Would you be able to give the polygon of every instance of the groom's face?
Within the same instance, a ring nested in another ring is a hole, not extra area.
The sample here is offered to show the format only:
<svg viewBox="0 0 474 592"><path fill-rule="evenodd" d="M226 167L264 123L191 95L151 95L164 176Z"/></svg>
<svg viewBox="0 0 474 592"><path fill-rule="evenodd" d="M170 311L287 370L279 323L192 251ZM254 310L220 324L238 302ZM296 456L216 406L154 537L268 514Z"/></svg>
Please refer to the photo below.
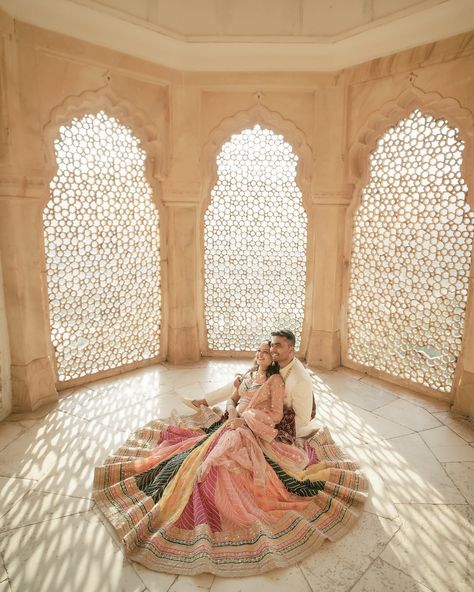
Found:
<svg viewBox="0 0 474 592"><path fill-rule="evenodd" d="M272 355L273 360L277 362L282 366L286 365L288 363L293 359L294 355L294 348L290 341L286 337L278 336L272 336L271 341L271 346L270 351Z"/></svg>

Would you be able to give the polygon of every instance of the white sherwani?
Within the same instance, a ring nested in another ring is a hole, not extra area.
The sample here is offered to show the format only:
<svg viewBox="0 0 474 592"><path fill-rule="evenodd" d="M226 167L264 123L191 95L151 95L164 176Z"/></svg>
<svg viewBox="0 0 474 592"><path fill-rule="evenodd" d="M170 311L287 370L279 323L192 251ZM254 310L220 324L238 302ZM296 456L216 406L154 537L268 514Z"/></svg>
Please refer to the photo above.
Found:
<svg viewBox="0 0 474 592"><path fill-rule="evenodd" d="M287 407L292 407L295 413L296 435L301 436L306 435L308 425L311 420L311 415L313 403L312 381L308 371L298 359L294 358L290 363L280 370L280 374L285 382L285 394L284 405Z"/></svg>

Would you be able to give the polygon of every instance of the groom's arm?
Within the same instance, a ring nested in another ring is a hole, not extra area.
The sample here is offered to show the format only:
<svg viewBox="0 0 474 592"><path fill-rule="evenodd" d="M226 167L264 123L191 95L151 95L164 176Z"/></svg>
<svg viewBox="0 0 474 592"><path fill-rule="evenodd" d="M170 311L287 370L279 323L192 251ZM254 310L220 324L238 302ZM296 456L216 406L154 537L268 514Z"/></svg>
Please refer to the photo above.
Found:
<svg viewBox="0 0 474 592"><path fill-rule="evenodd" d="M311 415L313 403L313 398L312 385L311 381L302 380L293 388L292 406L295 413L295 417L296 435L298 436L302 428L306 427L311 420Z"/></svg>

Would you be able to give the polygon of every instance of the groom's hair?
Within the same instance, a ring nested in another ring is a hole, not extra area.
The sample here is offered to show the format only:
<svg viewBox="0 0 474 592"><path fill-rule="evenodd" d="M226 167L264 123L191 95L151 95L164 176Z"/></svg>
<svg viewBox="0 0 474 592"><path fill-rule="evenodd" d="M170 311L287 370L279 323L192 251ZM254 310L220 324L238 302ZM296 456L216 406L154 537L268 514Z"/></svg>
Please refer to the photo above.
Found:
<svg viewBox="0 0 474 592"><path fill-rule="evenodd" d="M286 338L291 344L294 348L296 341L296 339L294 334L291 330L285 329L281 330L275 331L271 333L271 336L277 336Z"/></svg>

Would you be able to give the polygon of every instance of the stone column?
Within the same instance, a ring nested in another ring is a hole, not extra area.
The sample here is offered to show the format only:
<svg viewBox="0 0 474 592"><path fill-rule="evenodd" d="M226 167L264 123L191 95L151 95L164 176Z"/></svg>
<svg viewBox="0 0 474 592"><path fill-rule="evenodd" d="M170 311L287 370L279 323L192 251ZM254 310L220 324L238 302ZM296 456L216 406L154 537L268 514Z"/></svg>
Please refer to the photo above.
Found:
<svg viewBox="0 0 474 592"><path fill-rule="evenodd" d="M197 276L196 253L198 222L197 204L167 203L169 212L168 217L168 285L169 289L168 304L168 354L167 359L172 363L187 363L196 361L200 359L200 351L197 312Z"/></svg>
<svg viewBox="0 0 474 592"><path fill-rule="evenodd" d="M315 164L312 185L312 211L314 234L314 284L311 317L311 330L306 358L308 363L330 369L340 366L341 352L340 321L342 289L344 237L346 210L351 198L352 187L346 184L345 158L346 134L346 99L344 87L335 86L319 89L316 104L316 128L314 133L315 153Z"/></svg>
<svg viewBox="0 0 474 592"><path fill-rule="evenodd" d="M5 188L0 198L0 245L2 256L7 324L10 340L12 403L12 411L22 411L33 410L48 402L56 401L58 397L55 385L55 373L52 361L49 331L47 295L45 290L44 253L42 233L42 209L40 199L31 197L5 194Z"/></svg>
<svg viewBox="0 0 474 592"><path fill-rule="evenodd" d="M459 363L460 367L456 373L455 386L455 392L453 406L454 410L461 412L474 418L474 254L471 266L470 291L470 296L468 300L464 333L463 347Z"/></svg>
<svg viewBox="0 0 474 592"><path fill-rule="evenodd" d="M322 198L320 203L313 204L313 210L315 234L314 265L314 285L311 329L307 358L309 364L331 369L340 365L341 357L340 332L340 315L342 284L342 273L344 225L346 210L345 205L338 203L323 203Z"/></svg>

